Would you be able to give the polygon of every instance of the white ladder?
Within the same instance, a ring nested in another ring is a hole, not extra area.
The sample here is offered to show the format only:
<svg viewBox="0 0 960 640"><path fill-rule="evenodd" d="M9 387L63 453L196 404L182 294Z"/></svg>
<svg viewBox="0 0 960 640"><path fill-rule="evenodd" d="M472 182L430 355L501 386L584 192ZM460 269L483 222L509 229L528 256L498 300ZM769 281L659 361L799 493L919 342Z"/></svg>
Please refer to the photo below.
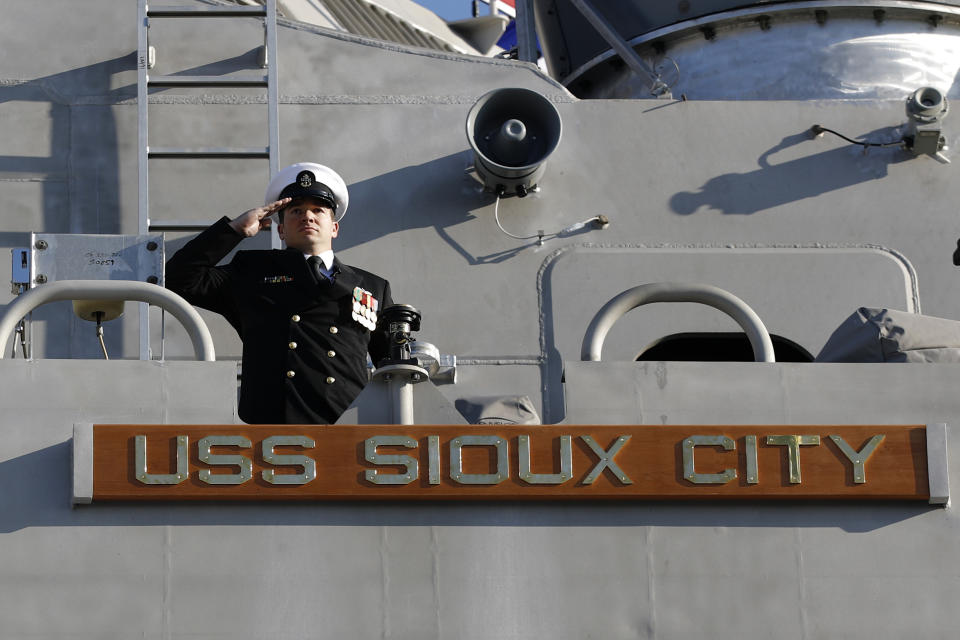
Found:
<svg viewBox="0 0 960 640"><path fill-rule="evenodd" d="M147 0L138 0L138 229L140 234L169 231L200 231L209 224L183 221L151 219L149 211L149 161L154 158L179 159L215 158L220 159L268 159L269 180L277 173L279 152L278 89L276 15L276 0L264 0L264 4L259 6L220 5L198 6L149 6ZM268 147L177 147L151 146L149 136L149 90L153 88L180 88L184 87L229 88L265 87L267 92ZM237 17L262 18L264 26L264 43L261 64L266 73L247 75L210 76L188 75L151 75L149 71L153 57L149 39L150 20L165 19L204 19ZM150 359L149 315L146 304L140 304L140 359ZM272 244L279 244L275 236Z"/></svg>

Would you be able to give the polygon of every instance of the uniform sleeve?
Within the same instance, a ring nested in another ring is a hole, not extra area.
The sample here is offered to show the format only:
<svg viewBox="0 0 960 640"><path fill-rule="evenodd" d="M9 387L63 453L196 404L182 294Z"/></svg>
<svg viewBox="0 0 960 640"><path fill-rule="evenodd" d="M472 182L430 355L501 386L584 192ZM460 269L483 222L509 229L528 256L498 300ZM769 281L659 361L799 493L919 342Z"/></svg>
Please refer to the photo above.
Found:
<svg viewBox="0 0 960 640"><path fill-rule="evenodd" d="M382 311L393 304L389 281L384 280L384 287L380 302L377 327L371 334L370 342L368 347L371 360L375 366L382 360L389 356L389 337L386 326L382 319Z"/></svg>
<svg viewBox="0 0 960 640"><path fill-rule="evenodd" d="M165 276L166 287L185 298L191 304L222 314L235 328L239 326L239 316L232 294L231 280L233 272L231 265L217 266L218 262L237 246L243 237L229 226L229 218L223 217L213 225L188 242L167 261Z"/></svg>

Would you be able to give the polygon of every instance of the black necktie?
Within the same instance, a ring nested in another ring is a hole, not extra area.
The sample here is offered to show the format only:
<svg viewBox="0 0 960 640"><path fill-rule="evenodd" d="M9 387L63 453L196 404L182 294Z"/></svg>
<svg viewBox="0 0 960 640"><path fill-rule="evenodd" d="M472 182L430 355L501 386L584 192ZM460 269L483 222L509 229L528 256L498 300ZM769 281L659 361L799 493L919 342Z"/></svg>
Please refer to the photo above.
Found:
<svg viewBox="0 0 960 640"><path fill-rule="evenodd" d="M324 272L322 262L319 256L310 256L307 261L310 265L319 283L325 284L331 281Z"/></svg>

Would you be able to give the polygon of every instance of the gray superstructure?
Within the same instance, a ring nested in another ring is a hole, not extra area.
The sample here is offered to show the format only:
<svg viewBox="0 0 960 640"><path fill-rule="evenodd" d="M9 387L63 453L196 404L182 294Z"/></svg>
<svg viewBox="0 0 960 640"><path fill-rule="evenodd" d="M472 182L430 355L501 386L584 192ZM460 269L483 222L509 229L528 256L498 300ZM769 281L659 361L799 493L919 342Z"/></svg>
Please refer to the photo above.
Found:
<svg viewBox="0 0 960 640"><path fill-rule="evenodd" d="M444 422L478 398L526 396L543 424L716 425L769 425L944 424L946 458L956 487L960 370L950 363L708 362L690 351L743 328L719 310L700 304L660 303L633 310L609 328L599 363L581 355L591 322L609 299L647 283L700 283L729 291L750 306L776 340L815 356L845 319L862 306L960 320L956 161L960 118L948 110L932 125L908 117L907 98L929 87L948 103L960 94L960 2L685 2L518 0L518 10L533 9L550 78L533 63L411 48L278 17L276 59L279 166L306 159L335 166L350 187L350 210L335 246L341 259L390 277L394 298L423 312L421 339L436 346L441 368L413 408L419 423ZM98 504L71 506L74 423L235 424L239 339L224 319L201 310L216 347L217 362L197 362L189 331L167 314L128 302L123 318L105 323L105 362L92 323L75 317L67 301L37 307L28 326L33 359L24 359L15 335L0 361L0 608L3 637L660 638L735 637L953 638L952 606L960 597L960 522L952 506L889 502L519 502ZM4 0L0 68L0 245L35 255L43 234L148 235L139 199L138 12L132 1ZM529 88L557 109L563 133L530 194L498 198L478 181L465 126L471 108L491 90ZM261 87L168 87L149 91L149 143L159 147L268 148L269 97ZM199 227L260 204L270 169L265 158L150 158L148 218ZM239 17L151 24L155 76L260 74L261 21ZM633 362L643 351L679 334L677 349L658 360ZM165 231L162 251L172 255L193 231ZM917 146L935 124L932 152L899 142L908 134ZM586 17L591 12L615 27L605 39ZM180 0L185 7L208 8L222 3ZM625 43L637 57L625 62L616 49ZM43 288L35 267L24 287ZM264 233L245 247L270 247ZM814 124L856 139L853 145Z"/></svg>

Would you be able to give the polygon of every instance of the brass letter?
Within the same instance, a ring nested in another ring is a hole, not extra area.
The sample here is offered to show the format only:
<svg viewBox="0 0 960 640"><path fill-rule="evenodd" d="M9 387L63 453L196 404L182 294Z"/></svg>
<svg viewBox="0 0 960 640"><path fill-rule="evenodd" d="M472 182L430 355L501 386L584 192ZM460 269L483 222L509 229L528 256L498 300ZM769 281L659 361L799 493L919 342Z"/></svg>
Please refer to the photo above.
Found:
<svg viewBox="0 0 960 640"><path fill-rule="evenodd" d="M277 474L272 470L262 470L262 479L270 484L295 485L300 485L308 483L316 478L316 462L311 458L301 455L281 455L274 452L274 446L299 446L305 448L315 448L315 441L305 436L271 436L262 441L262 453L264 461L272 465L279 466L294 465L303 467L303 473L297 474Z"/></svg>
<svg viewBox="0 0 960 640"><path fill-rule="evenodd" d="M450 471L451 479L461 484L498 484L509 477L509 454L507 441L497 436L472 436L464 435L452 439L450 446ZM495 446L497 454L497 472L493 474L467 474L463 473L461 450L463 446Z"/></svg>
<svg viewBox="0 0 960 640"><path fill-rule="evenodd" d="M430 485L438 485L441 483L440 476L440 456L439 435L432 435L428 437L428 481Z"/></svg>
<svg viewBox="0 0 960 640"><path fill-rule="evenodd" d="M572 455L571 436L567 435L560 436L560 474L537 474L531 473L530 464L530 452L529 435L519 435L518 439L519 449L519 475L521 479L530 484L562 484L572 478Z"/></svg>
<svg viewBox="0 0 960 640"><path fill-rule="evenodd" d="M773 445L786 446L788 458L790 483L795 484L801 484L801 475L799 455L799 446L820 445L820 435L767 435L767 445Z"/></svg>
<svg viewBox="0 0 960 640"><path fill-rule="evenodd" d="M137 435L135 439L135 474L138 480L144 484L165 485L175 485L187 479L189 462L188 447L188 435L177 436L176 474L151 474L147 472L146 453L146 435Z"/></svg>
<svg viewBox="0 0 960 640"><path fill-rule="evenodd" d="M417 448L418 444L415 440L407 436L375 436L365 440L365 460L377 465L403 465L405 469L404 473L394 474L383 474L379 470L367 469L364 473L365 479L373 484L388 485L398 485L409 484L418 478L418 461L414 458L404 455L390 455L377 453L376 448L380 446L402 446L408 448Z"/></svg>
<svg viewBox="0 0 960 640"><path fill-rule="evenodd" d="M727 468L723 472L711 474L695 472L694 450L696 446L719 446L728 451L734 451L736 446L733 440L727 436L693 435L683 440L682 445L683 473L685 479L694 484L726 484L737 477L737 472L735 468Z"/></svg>
<svg viewBox="0 0 960 640"><path fill-rule="evenodd" d="M829 437L853 464L854 482L858 484L866 483L865 470L865 464L885 437L884 433L872 437L863 448L858 452L853 449L840 435L830 435Z"/></svg>
<svg viewBox="0 0 960 640"><path fill-rule="evenodd" d="M581 438L599 458L599 462L580 483L585 485L592 484L600 475L605 468L609 468L614 475L619 479L621 483L627 485L632 484L632 481L614 461L613 458L619 451L629 440L631 436L627 435L621 435L614 441L609 450L605 450L597 444L591 436L582 434Z"/></svg>
<svg viewBox="0 0 960 640"><path fill-rule="evenodd" d="M759 484L758 463L757 435L750 435L745 437L747 484Z"/></svg>
<svg viewBox="0 0 960 640"><path fill-rule="evenodd" d="M198 454L201 461L210 465L239 466L239 473L233 474L212 474L209 469L201 469L198 473L199 479L205 483L221 485L232 484L242 484L252 478L252 461L248 458L238 455L215 455L210 452L211 446L235 446L245 448L251 447L251 441L243 436L208 436L198 441Z"/></svg>

